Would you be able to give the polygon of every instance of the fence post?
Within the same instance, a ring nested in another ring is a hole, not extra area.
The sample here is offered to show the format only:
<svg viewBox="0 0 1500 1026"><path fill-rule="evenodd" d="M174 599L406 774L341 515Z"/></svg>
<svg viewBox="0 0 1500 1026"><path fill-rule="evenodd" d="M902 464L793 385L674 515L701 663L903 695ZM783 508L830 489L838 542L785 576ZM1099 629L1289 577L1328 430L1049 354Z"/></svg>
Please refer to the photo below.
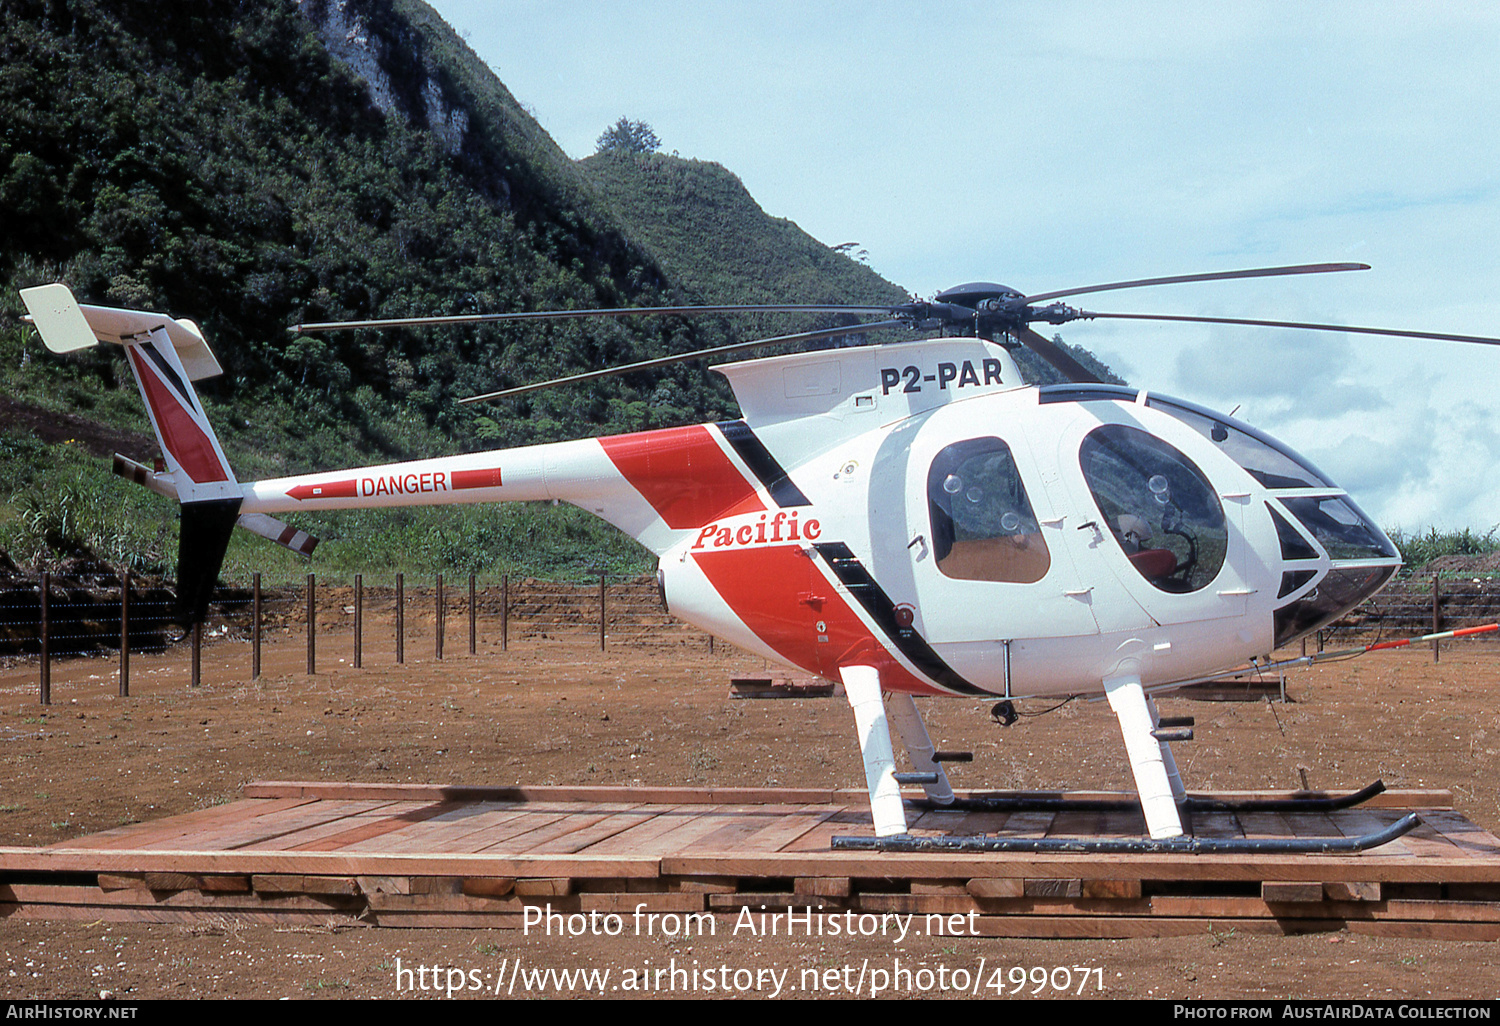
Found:
<svg viewBox="0 0 1500 1026"><path fill-rule="evenodd" d="M404 663L404 573L396 573L396 604L395 621L396 643L396 661L398 665Z"/></svg>
<svg viewBox="0 0 1500 1026"><path fill-rule="evenodd" d="M469 654L474 655L477 649L476 616L476 581L475 576L472 572L469 576L469 599L468 603L469 625Z"/></svg>
<svg viewBox="0 0 1500 1026"><path fill-rule="evenodd" d="M261 673L261 639L262 603L261 572L253 572L252 621L252 680L257 679Z"/></svg>
<svg viewBox="0 0 1500 1026"><path fill-rule="evenodd" d="M307 675L315 675L316 645L315 578L314 573L308 573L306 580L307 657Z"/></svg>
<svg viewBox="0 0 1500 1026"><path fill-rule="evenodd" d="M129 697L129 609L130 573L127 568L121 574L121 620L119 697Z"/></svg>
<svg viewBox="0 0 1500 1026"><path fill-rule="evenodd" d="M443 656L444 617L443 598L443 588L442 573L436 573L436 609L435 632L435 658L441 660Z"/></svg>
<svg viewBox="0 0 1500 1026"><path fill-rule="evenodd" d="M605 651L606 627L606 576L601 574L599 580L599 642L601 651Z"/></svg>
<svg viewBox="0 0 1500 1026"><path fill-rule="evenodd" d="M201 655L202 633L202 620L194 623L191 629L190 647L191 651L190 666L190 685L195 688L201 685Z"/></svg>
<svg viewBox="0 0 1500 1026"><path fill-rule="evenodd" d="M51 705L50 682L50 646L49 607L50 573L44 570L40 576L39 600L40 606L40 650L41 654L40 675L40 705Z"/></svg>
<svg viewBox="0 0 1500 1026"><path fill-rule="evenodd" d="M1440 575L1435 573L1432 580L1432 634L1440 633ZM1432 643L1433 662L1439 662L1440 641L1435 639Z"/></svg>
<svg viewBox="0 0 1500 1026"><path fill-rule="evenodd" d="M501 616L502 638L501 647L503 653L508 647L508 574L503 574L502 579L502 607Z"/></svg>
<svg viewBox="0 0 1500 1026"><path fill-rule="evenodd" d="M354 668L362 668L362 574L355 574L354 632L354 651L353 664Z"/></svg>

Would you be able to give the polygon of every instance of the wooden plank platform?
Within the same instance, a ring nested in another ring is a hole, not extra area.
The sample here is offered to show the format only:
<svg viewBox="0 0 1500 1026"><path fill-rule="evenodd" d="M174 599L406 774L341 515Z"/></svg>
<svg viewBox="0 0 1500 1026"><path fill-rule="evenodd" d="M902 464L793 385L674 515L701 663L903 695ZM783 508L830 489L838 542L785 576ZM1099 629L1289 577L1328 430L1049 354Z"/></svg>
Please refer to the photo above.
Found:
<svg viewBox="0 0 1500 1026"><path fill-rule="evenodd" d="M1366 834L1416 810L1424 825L1397 841L1360 855L873 854L829 850L832 836L872 834L866 795L858 790L737 788L475 787L274 781L249 785L238 802L38 848L0 847L0 916L191 922L207 917L255 922L322 923L341 918L389 926L520 927L527 905L563 913L659 914L672 923L689 914L736 917L742 907L924 916L964 924L963 932L989 936L1082 937L1164 936L1227 928L1282 933L1345 929L1385 935L1500 940L1500 840L1456 811L1446 790L1390 790L1356 809L1329 813L1201 812L1192 817L1197 836L1272 837ZM1139 813L1066 808L1056 812L912 811L913 834L970 833L1023 837L1140 836ZM1070 802L1122 796L1076 792L1044 795ZM1214 794L1223 799L1293 795L1243 792Z"/></svg>

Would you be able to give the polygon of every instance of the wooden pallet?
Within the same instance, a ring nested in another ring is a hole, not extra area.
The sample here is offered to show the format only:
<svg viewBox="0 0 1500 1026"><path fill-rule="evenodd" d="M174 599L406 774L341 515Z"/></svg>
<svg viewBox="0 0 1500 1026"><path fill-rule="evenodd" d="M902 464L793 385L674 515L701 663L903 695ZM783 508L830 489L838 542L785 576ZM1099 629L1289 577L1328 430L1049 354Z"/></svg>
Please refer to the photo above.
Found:
<svg viewBox="0 0 1500 1026"><path fill-rule="evenodd" d="M1390 936L1500 940L1500 840L1453 811L1448 791L1389 791L1357 809L1328 813L1198 813L1193 827L1200 836L1364 835L1415 809L1424 825L1396 841L1361 855L870 854L829 851L830 837L872 833L864 792L821 789L545 787L498 788L294 782L251 784L238 802L38 848L0 847L0 913L65 919L197 922L207 919L320 924L341 918L388 926L519 927L528 905L563 913L656 914L665 926L692 914L737 917L742 910L916 914L927 925L992 936L1113 937L1194 933L1217 929L1282 933L1345 929ZM987 833L1017 836L1140 835L1139 814L1065 809L1054 813L921 812L913 821L914 834ZM1067 800L1119 797L1074 791ZM1291 795L1216 793L1224 799Z"/></svg>

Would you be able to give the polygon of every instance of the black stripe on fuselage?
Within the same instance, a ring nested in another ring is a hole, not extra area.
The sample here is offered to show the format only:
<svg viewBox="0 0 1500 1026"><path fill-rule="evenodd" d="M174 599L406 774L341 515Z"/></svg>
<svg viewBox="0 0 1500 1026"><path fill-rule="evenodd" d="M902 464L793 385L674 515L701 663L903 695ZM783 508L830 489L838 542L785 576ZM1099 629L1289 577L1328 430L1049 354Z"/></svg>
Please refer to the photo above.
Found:
<svg viewBox="0 0 1500 1026"><path fill-rule="evenodd" d="M892 645L922 673L945 689L965 695L984 696L994 694L969 682L947 665L913 627L898 625L895 614L895 605L845 543L827 543L814 546L846 589L857 599Z"/></svg>
<svg viewBox="0 0 1500 1026"><path fill-rule="evenodd" d="M718 427L736 453L761 483L779 507L791 507L812 505L804 493L791 481L787 473L744 420L717 423Z"/></svg>

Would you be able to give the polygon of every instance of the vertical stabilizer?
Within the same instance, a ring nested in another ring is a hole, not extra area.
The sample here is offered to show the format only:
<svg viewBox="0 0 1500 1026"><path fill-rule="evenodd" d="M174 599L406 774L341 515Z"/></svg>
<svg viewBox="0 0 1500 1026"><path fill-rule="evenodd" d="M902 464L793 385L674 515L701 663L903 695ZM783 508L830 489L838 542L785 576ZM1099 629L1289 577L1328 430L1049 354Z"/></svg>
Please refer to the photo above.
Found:
<svg viewBox="0 0 1500 1026"><path fill-rule="evenodd" d="M126 353L168 464L168 472L182 502L178 562L178 614L188 623L202 622L244 497L180 359L164 329L157 328L143 340L126 344Z"/></svg>
<svg viewBox="0 0 1500 1026"><path fill-rule="evenodd" d="M67 352L106 342L123 347L166 460L168 472L158 476L161 490L174 490L182 506L178 564L178 613L188 624L202 621L244 496L191 382L222 372L196 325L158 313L79 305L66 285L55 284L21 291L22 297L45 345L54 352Z"/></svg>

